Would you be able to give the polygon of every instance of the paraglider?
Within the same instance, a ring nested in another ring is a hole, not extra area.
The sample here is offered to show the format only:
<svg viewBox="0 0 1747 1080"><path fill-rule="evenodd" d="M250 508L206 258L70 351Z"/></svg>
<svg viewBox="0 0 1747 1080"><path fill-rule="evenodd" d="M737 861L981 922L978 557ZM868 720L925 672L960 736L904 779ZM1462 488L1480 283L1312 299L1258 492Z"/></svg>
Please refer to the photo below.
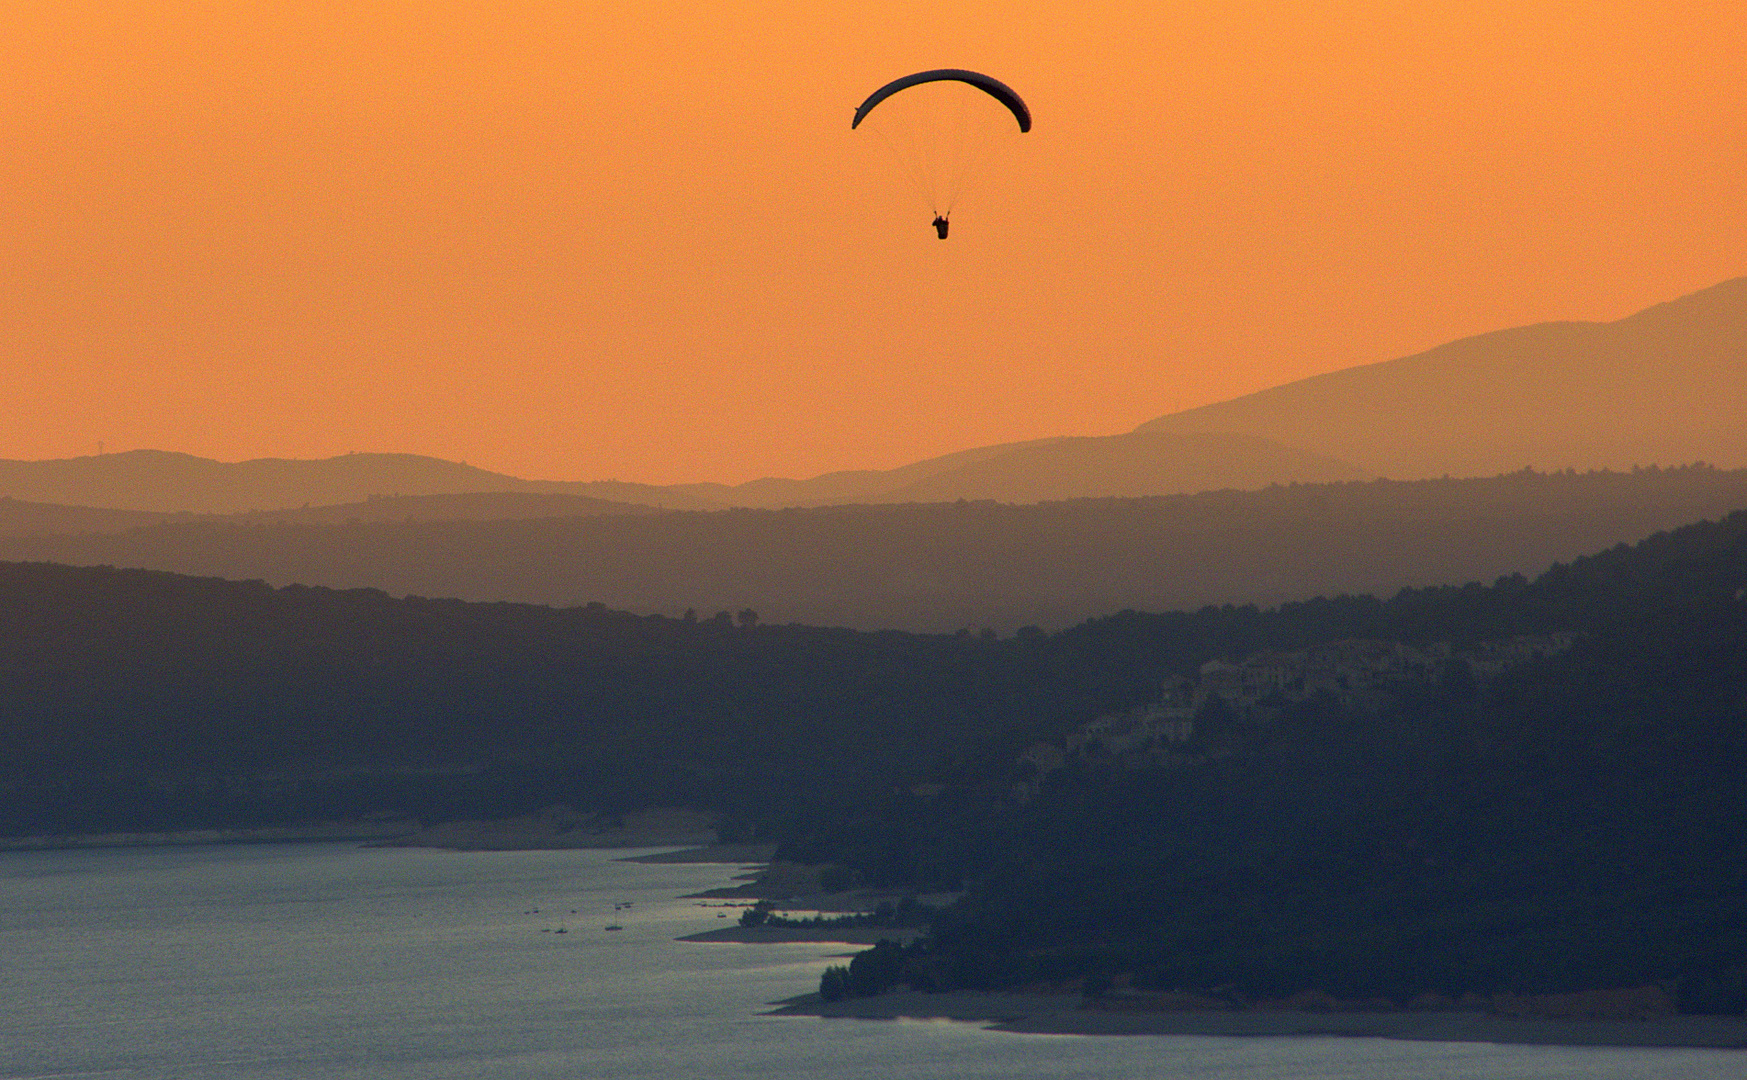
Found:
<svg viewBox="0 0 1747 1080"><path fill-rule="evenodd" d="M933 213L932 225L941 241L948 237L950 214L963 188L987 163L1001 138L1032 129L1031 110L1017 92L1003 82L981 73L960 69L935 69L900 77L875 90L856 110L851 126L854 130L867 121L897 156Z"/></svg>
<svg viewBox="0 0 1747 1080"><path fill-rule="evenodd" d="M1028 132L1033 124L1029 108L1012 88L992 77L961 69L936 69L901 77L881 87L868 97L857 110L852 123L852 129L858 127L872 109L897 92L925 83L945 81L961 82L984 91L1011 111L1021 132Z"/></svg>

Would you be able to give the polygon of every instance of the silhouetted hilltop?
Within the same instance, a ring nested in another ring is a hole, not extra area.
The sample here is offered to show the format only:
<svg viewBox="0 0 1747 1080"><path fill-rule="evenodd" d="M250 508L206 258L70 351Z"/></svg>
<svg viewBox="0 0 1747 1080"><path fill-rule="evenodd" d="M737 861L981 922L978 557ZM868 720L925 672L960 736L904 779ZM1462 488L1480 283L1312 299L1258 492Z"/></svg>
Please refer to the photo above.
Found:
<svg viewBox="0 0 1747 1080"><path fill-rule="evenodd" d="M807 479L763 478L735 485L717 484L674 485L675 490L698 495L733 507L775 509L904 501L887 497L894 491L941 472L1058 440L1046 439L970 448L887 470L844 470Z"/></svg>
<svg viewBox="0 0 1747 1080"><path fill-rule="evenodd" d="M0 538L0 558L140 567L276 583L379 588L398 594L570 605L598 601L623 609L657 613L757 610L768 620L871 628L924 629L1058 627L1123 609L1171 609L1214 603L1265 603L1538 572L1558 560L1747 506L1747 472L1696 468L1629 473L1521 474L1474 480L1340 483L1135 499L1078 500L1022 506L980 502L675 513L544 520L407 522L403 515L352 524L314 524L253 518L168 524L108 536Z"/></svg>
<svg viewBox="0 0 1747 1080"><path fill-rule="evenodd" d="M968 449L889 470L845 471L803 480L768 478L735 485L704 483L661 486L608 481L572 482L527 480L438 459L407 454L353 454L322 460L262 459L228 464L185 454L147 450L50 461L0 461L0 496L53 504L153 512L254 513L360 503L366 499L498 494L584 498L669 509L768 508L972 499L1024 502L1066 498L1148 495L1358 478L1365 474L1345 464L1248 436L1195 434L1057 438ZM504 513L479 503L406 508L415 520L507 518L521 515L512 503ZM315 514L304 521L375 520L393 512L380 506L364 514ZM577 516L553 501L528 517Z"/></svg>
<svg viewBox="0 0 1747 1080"><path fill-rule="evenodd" d="M1024 503L1106 497L1129 498L1224 490L1251 490L1282 484L1367 479L1365 472L1331 457L1290 449L1270 440L1243 435L1147 433L1104 437L1070 437L1016 445L988 457L960 462L887 491L881 502L924 502L963 499Z"/></svg>
<svg viewBox="0 0 1747 1080"><path fill-rule="evenodd" d="M1364 471L1322 455L1299 451L1265 439L1245 435L1165 433L1100 437L1058 437L973 448L890 469L837 472L805 480L767 478L736 485L678 485L675 489L737 507L774 509L833 505L952 501L962 499L1023 503L1080 498L1135 497L1367 478Z"/></svg>
<svg viewBox="0 0 1747 1080"><path fill-rule="evenodd" d="M1515 469L1612 468L1705 461L1729 468L1747 462L1747 278L1739 278L1611 323L1556 322L1506 330L1455 341L1415 356L1339 371L1146 422L1137 431L1246 433L1334 456L1381 475L1404 479L1449 475L1488 475Z"/></svg>
<svg viewBox="0 0 1747 1080"><path fill-rule="evenodd" d="M0 460L0 494L23 500L100 508L169 512L234 513L365 501L373 495L420 496L496 492L564 494L674 508L697 509L720 505L700 497L653 486L612 481L578 482L524 480L453 462L411 454L350 454L321 460L265 459L226 463L173 452L138 450L129 452L44 461Z"/></svg>
<svg viewBox="0 0 1747 1080"><path fill-rule="evenodd" d="M0 461L0 496L36 502L139 511L231 513L357 502L379 495L417 496L495 492L567 494L673 509L770 508L981 499L1009 502L1156 495L1381 476L1403 479L1497 474L1517 469L1616 469L1706 461L1731 469L1747 462L1747 314L1747 278L1740 278L1610 323L1554 322L1478 335L1402 359L1339 371L1146 422L1126 436L1053 438L973 448L888 470L850 470L804 479L767 478L736 485L705 483L669 485L525 480L453 462L409 454L353 454L317 461L264 459L229 464L152 449L52 461Z"/></svg>

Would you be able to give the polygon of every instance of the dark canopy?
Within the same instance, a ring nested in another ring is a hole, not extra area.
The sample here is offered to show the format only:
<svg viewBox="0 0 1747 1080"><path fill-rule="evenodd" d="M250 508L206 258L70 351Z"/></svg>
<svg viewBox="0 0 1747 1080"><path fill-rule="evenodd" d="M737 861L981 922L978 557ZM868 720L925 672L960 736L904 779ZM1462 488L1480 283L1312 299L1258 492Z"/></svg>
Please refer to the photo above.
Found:
<svg viewBox="0 0 1747 1080"><path fill-rule="evenodd" d="M937 81L960 81L980 89L992 96L1012 112L1022 133L1031 129L1031 115L1028 107L1014 90L998 80L976 72L959 69L937 69L917 73L897 79L880 88L867 98L857 110L852 123L852 129L858 126L869 112L883 100L900 91L918 84Z"/></svg>

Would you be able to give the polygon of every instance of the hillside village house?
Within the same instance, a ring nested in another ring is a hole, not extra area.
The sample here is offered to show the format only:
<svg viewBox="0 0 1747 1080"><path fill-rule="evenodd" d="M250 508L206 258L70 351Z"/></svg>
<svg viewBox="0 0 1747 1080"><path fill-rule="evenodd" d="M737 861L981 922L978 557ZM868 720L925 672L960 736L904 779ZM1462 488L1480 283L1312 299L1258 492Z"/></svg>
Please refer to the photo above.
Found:
<svg viewBox="0 0 1747 1080"><path fill-rule="evenodd" d="M1027 756L1040 776L1062 766L1067 756L1083 754L1094 748L1113 755L1160 754L1194 738L1196 714L1215 699L1243 717L1270 720L1284 706L1329 694L1348 706L1376 711L1392 704L1391 684L1437 682L1453 658L1467 663L1477 679L1486 681L1519 664L1552 655L1570 647L1576 635L1557 633L1487 642L1459 651L1444 642L1418 647L1399 642L1368 639L1348 639L1294 652L1264 651L1235 662L1215 658L1201 665L1194 680L1179 675L1164 682L1158 702L1092 719L1066 737L1064 749L1029 750Z"/></svg>

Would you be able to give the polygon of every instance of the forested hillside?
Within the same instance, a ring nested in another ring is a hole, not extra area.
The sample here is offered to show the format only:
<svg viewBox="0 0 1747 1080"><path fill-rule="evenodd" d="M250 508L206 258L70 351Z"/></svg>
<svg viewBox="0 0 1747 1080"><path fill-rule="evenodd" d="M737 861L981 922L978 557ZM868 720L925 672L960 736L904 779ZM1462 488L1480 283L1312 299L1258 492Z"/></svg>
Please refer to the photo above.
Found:
<svg viewBox="0 0 1747 1080"><path fill-rule="evenodd" d="M558 800L598 809L690 802L741 813L780 814L818 799L877 788L923 762L964 753L1004 727L1038 716L1078 716L1145 694L1156 673L1136 672L1130 686L1100 670L1070 671L1036 661L1042 636L1022 642L760 625L750 609L701 620L634 616L597 606L571 609L389 597L381 593L189 578L154 572L12 564L0 568L0 776L6 785L0 827L10 832L253 823L395 811L432 819L517 813Z"/></svg>
<svg viewBox="0 0 1747 1080"><path fill-rule="evenodd" d="M1194 737L1152 755L1070 752L1059 769L1036 778L1037 751L997 772L948 774L932 799L897 796L826 823L786 851L792 859L837 861L876 881L967 884L971 891L922 944L863 963L886 980L928 987L1008 988L1047 982L1185 993L1211 1007L1313 992L1345 1001L1451 1001L1465 994L1540 993L1661 984L1684 1011L1741 1013L1747 1001L1747 651L1747 521L1741 515L1563 566L1538 581L1402 594L1388 603L1340 601L1237 617L1249 630L1203 652L1297 647L1307 626L1394 640L1476 640L1561 627L1582 629L1573 647L1480 684L1461 667L1394 685L1388 707L1367 710L1330 694L1240 716L1212 702L1196 715ZM1130 641L1141 624L1190 626L1195 618L1129 615L1067 633Z"/></svg>
<svg viewBox="0 0 1747 1080"><path fill-rule="evenodd" d="M0 567L0 828L9 833L279 822L393 812L434 820L519 814L559 801L594 812L679 803L722 813L733 831L781 841L786 858L833 863L863 881L902 887L968 886L967 899L891 969L894 977L935 986L996 986L1125 974L1142 986L1266 996L1313 988L1345 996L1543 990L1675 979L1691 1009L1735 1002L1747 953L1747 851L1739 827L1747 805L1747 512L1576 560L1538 577L1283 605L1110 615L1059 633L917 635L763 625L750 608L700 620L415 598L38 564ZM1554 632L1576 635L1570 648L1482 681L1459 665L1394 687L1386 705L1361 708L1326 694L1253 714L1204 701L1187 740L1145 760L1066 751L1091 720L1149 704L1207 663L1356 639L1465 647ZM1039 778L1036 746L1064 751L1063 766Z"/></svg>

